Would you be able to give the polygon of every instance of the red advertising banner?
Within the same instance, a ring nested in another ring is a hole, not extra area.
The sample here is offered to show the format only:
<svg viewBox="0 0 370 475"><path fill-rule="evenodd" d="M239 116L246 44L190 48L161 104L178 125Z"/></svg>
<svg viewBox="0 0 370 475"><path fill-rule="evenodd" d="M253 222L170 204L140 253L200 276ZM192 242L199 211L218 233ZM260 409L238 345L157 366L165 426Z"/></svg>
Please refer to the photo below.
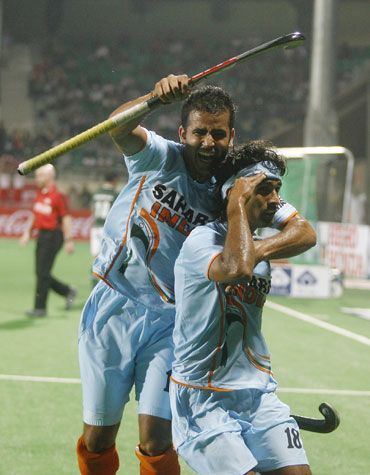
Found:
<svg viewBox="0 0 370 475"><path fill-rule="evenodd" d="M25 229L30 219L32 219L32 210L25 208L0 207L0 237L13 238L17 238L21 236ZM77 210L71 210L73 237L77 240L89 240L91 227L93 222L93 218L90 210L86 209L81 209Z"/></svg>
<svg viewBox="0 0 370 475"><path fill-rule="evenodd" d="M365 225L356 225L325 222L318 222L320 249L323 263L333 268L334 267L339 269L347 276L359 277L366 278L370 276L370 227Z"/></svg>

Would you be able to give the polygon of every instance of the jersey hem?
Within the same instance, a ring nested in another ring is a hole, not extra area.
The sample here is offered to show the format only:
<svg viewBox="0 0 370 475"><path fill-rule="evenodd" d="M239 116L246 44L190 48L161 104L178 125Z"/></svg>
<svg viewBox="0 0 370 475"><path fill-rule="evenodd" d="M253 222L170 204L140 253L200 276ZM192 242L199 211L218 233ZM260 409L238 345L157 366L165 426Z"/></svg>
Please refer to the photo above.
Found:
<svg viewBox="0 0 370 475"><path fill-rule="evenodd" d="M178 381L174 377L170 376L170 380L175 383L179 385L195 389L208 390L223 392L228 392L247 389L256 389L265 392L273 392L277 389L277 384L272 387L255 385L253 386L247 386L232 388L227 388L215 387L210 385L206 386L200 386L186 383Z"/></svg>

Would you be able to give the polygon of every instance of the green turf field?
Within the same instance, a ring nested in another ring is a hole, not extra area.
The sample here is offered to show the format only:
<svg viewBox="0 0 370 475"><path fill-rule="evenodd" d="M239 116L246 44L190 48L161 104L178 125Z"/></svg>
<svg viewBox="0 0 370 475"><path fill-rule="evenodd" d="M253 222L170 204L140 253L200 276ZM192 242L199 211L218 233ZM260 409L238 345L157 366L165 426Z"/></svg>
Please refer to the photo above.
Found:
<svg viewBox="0 0 370 475"><path fill-rule="evenodd" d="M77 356L77 334L80 312L90 289L90 259L88 243L77 243L75 255L69 257L62 251L58 257L55 273L77 287L79 292L74 309L68 312L64 311L64 300L52 293L49 300L49 318L34 321L27 318L23 313L32 307L34 282L33 263L34 242L26 248L19 248L17 240L0 240L0 256L2 280L0 307L0 475L41 475L78 474L75 456L75 443L81 432L81 394ZM316 434L301 432L314 475L365 475L369 474L370 456L369 450L370 430L369 418L370 410L370 354L368 345L290 316L265 306L264 332L272 354L272 364L281 389L280 398L291 406L292 412L320 417L317 408L322 401L328 401L338 409L341 417L341 426L331 434ZM369 291L346 290L342 298L329 300L288 299L272 296L269 300L370 339L370 322L341 312L339 307L370 307ZM136 403L131 401L126 408L117 444L121 459L120 475L138 475L138 464L133 450L138 440L136 422ZM3 375L30 376L44 378L56 378L54 382L11 379ZM182 463L184 475L194 473Z"/></svg>

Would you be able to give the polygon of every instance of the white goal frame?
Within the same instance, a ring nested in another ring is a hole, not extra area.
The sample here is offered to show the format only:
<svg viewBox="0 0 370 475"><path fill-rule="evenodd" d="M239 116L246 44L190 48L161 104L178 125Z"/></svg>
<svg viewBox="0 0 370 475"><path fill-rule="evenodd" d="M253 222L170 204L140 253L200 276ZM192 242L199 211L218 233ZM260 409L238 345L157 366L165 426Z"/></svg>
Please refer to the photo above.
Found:
<svg viewBox="0 0 370 475"><path fill-rule="evenodd" d="M347 160L347 169L343 201L342 214L342 218L341 222L343 223L347 222L349 210L351 195L352 181L354 165L354 154L348 149L341 146L318 146L314 147L295 147L277 148L277 153L283 156L287 159L295 158L308 159L303 179L303 191L302 208L300 211L304 217L307 211L308 197L307 199L308 191L308 185L307 185L310 174L311 164L309 158L313 155L326 155L330 154L335 155L343 155Z"/></svg>

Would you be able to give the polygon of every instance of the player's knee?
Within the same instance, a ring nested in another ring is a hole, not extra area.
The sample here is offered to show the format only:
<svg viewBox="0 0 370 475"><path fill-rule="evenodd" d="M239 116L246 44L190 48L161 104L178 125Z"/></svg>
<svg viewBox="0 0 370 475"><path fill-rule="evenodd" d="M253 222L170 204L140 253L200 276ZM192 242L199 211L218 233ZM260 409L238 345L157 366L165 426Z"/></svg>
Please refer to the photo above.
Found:
<svg viewBox="0 0 370 475"><path fill-rule="evenodd" d="M139 416L140 450L146 455L153 457L162 454L172 446L171 421L157 417L141 414Z"/></svg>
<svg viewBox="0 0 370 475"><path fill-rule="evenodd" d="M307 465L293 465L295 466L291 466L285 467L276 471L276 473L281 473L281 475L312 475L312 473L309 466Z"/></svg>
<svg viewBox="0 0 370 475"><path fill-rule="evenodd" d="M172 443L171 438L151 438L144 440L140 441L140 451L144 454L152 457L160 455L167 451L171 447Z"/></svg>
<svg viewBox="0 0 370 475"><path fill-rule="evenodd" d="M106 451L113 447L118 428L116 430L115 426L106 427L104 426L91 426L85 425L83 435L83 440L86 448L88 452L95 453L101 453Z"/></svg>
<svg viewBox="0 0 370 475"><path fill-rule="evenodd" d="M104 452L110 448L108 443L100 438L88 437L84 437L84 441L87 451L91 453L96 453L96 454Z"/></svg>

